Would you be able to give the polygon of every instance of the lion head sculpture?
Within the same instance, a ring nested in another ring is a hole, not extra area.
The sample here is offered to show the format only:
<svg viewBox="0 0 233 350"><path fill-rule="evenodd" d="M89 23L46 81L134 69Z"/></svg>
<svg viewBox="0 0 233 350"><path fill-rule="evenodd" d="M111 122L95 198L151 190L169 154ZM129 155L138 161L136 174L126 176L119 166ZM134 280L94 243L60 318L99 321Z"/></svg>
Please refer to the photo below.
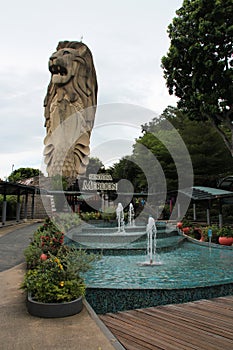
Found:
<svg viewBox="0 0 233 350"><path fill-rule="evenodd" d="M91 52L84 43L75 41L63 41L58 44L56 52L52 54L49 60L49 70L51 73L51 78L44 102L45 112L45 123L47 134L44 141L45 145L44 155L47 166L48 175L53 176L59 174L73 178L80 174L84 173L88 161L90 136L94 123L97 100L97 84L96 73ZM69 149L67 149L67 141L69 138ZM59 133L55 132L59 127Z"/></svg>

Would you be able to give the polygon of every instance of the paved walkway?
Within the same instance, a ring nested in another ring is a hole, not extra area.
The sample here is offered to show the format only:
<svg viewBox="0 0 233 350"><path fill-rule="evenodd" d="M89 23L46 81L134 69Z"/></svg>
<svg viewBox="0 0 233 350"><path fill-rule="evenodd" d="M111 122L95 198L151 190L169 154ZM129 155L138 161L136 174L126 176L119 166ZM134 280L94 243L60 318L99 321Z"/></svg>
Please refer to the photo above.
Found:
<svg viewBox="0 0 233 350"><path fill-rule="evenodd" d="M34 317L28 314L26 309L25 296L24 292L19 289L25 270L23 251L29 243L33 233L40 224L36 223L28 224L29 223L11 227L9 233L9 227L0 228L0 332L0 346L1 350L80 350L105 350L124 349L117 341L94 313L88 304L84 301L84 307L81 313L70 317L54 319L46 319Z"/></svg>
<svg viewBox="0 0 233 350"><path fill-rule="evenodd" d="M27 223L18 224L13 226L8 226L0 228L0 272L4 271L17 265L24 261L24 257L23 252L30 242L31 237L32 238L33 234L36 230L42 223L36 222L38 223L32 221Z"/></svg>

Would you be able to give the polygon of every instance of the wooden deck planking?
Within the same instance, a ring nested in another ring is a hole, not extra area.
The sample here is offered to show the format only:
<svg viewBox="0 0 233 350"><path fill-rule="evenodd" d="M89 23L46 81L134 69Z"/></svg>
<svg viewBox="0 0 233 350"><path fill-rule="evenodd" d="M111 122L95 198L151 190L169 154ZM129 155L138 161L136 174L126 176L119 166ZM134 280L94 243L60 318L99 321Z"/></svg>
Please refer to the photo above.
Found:
<svg viewBox="0 0 233 350"><path fill-rule="evenodd" d="M112 316L115 320L115 321L111 320L116 324L117 319L119 325L119 321L122 317L122 322L127 322L128 325L134 325L134 327L137 322L137 329L138 333L143 334L147 341L150 340L152 345L154 342L154 337L161 340L165 340L165 344L173 345L179 343L179 349L187 349L187 341L192 344L193 336L193 330L196 331L195 327L190 332L190 327L183 327L185 332L185 339L176 339L177 334L180 330L180 327L173 323L170 326L170 330L167 326L166 320L161 322L161 320L155 324L153 323L153 319L151 318L145 322L144 312L137 312L137 316L140 320L143 319L143 325L136 321L132 317L130 322L130 314L126 315L127 314L121 315ZM204 349L209 349L209 346L206 341L206 336L209 332L204 331L204 337L199 331L199 347L191 347L192 348L199 349L200 344ZM208 342L212 344L212 348L219 350L220 343L216 339L212 339ZM176 345L174 349L177 349Z"/></svg>
<svg viewBox="0 0 233 350"><path fill-rule="evenodd" d="M232 339L232 335L229 335L229 334L225 327L220 327L220 325L212 324L214 323L208 320L208 322L204 322L203 319L198 319L197 315L194 319L194 316L190 314L188 316L183 314L184 315L176 313L178 312L173 312L173 314L158 311L156 315L156 317L162 317L161 314L164 316L165 323L167 324L169 316L171 322L173 322L178 326L182 328L185 322L185 326L187 330L188 328L193 331L197 331L199 330L203 332L203 329L205 333L205 331L211 329L212 333L214 331L216 336L217 335L228 337L230 336L230 339ZM228 327L228 324L225 326Z"/></svg>
<svg viewBox="0 0 233 350"><path fill-rule="evenodd" d="M132 341L135 343L134 350L143 349L157 350L158 349L164 349L164 346L166 346L166 340L162 339L158 339L157 344L154 344L154 338L148 330L142 333L140 329L134 325L130 325L130 324L115 318L116 317L111 317L111 319L103 321L105 324L120 341L124 345L124 341ZM176 349L172 344L168 344L167 350L174 350ZM141 348L135 347L137 343Z"/></svg>
<svg viewBox="0 0 233 350"><path fill-rule="evenodd" d="M181 304L174 304L155 307L108 314L104 315L100 315L100 318L127 350L233 350L233 296L224 297L207 300L201 300L193 302Z"/></svg>
<svg viewBox="0 0 233 350"><path fill-rule="evenodd" d="M185 337L187 341L193 342L193 336L198 333L198 343L204 350L205 348L209 349L209 346L205 347L206 342L212 344L212 349L214 349L216 344L219 344L215 347L219 350L219 347L222 343L222 336L228 338L228 332L225 331L225 327L223 331L220 329L213 329L213 323L203 324L205 323L192 323L193 316L190 312L189 318L184 316L183 318L179 317L177 318L175 314L173 318L169 312L165 316L163 324L164 327L171 327L177 333L173 336L175 337L182 329L185 333ZM151 313L156 319L160 319L160 315L157 313ZM211 328L211 336L209 336L210 332ZM230 338L229 342L231 343L232 341ZM227 340L224 342L227 343ZM170 318L168 321L168 317ZM159 323L161 324L161 320ZM167 315L167 320L166 318Z"/></svg>
<svg viewBox="0 0 233 350"><path fill-rule="evenodd" d="M174 318L182 320L186 320L187 324L195 325L196 328L201 328L202 330L203 326L208 327L206 328L215 327L215 330L219 329L219 331L221 331L227 328L229 324L232 320L228 318L224 320L224 315L222 318L218 317L214 317L213 313L212 312L206 313L206 311L204 316L201 312L197 312L197 310L193 310L185 309L185 307L182 309L178 308L172 308L159 311L160 310L156 310L157 313L164 313L166 318L167 317ZM232 337L232 334L229 334L230 337ZM150 311L153 312L153 310Z"/></svg>
<svg viewBox="0 0 233 350"><path fill-rule="evenodd" d="M145 321L145 317L141 317L144 315L135 315L135 317L134 318L131 311L129 314L124 313L123 318L123 320L126 319L128 324L135 324L139 334L143 332L144 336L148 336L149 335L152 340L152 345L154 342L154 337L161 337L161 334L164 333L162 338L162 345L164 346L168 344L173 348L177 349L176 344L174 346L174 337L176 334L175 330L173 335L171 330L168 335L168 333L161 324L155 324L149 320L149 323ZM186 344L187 343L180 339L179 344L179 348L182 349L186 349ZM193 347L193 349L198 349L195 347ZM135 312L137 313L136 309Z"/></svg>

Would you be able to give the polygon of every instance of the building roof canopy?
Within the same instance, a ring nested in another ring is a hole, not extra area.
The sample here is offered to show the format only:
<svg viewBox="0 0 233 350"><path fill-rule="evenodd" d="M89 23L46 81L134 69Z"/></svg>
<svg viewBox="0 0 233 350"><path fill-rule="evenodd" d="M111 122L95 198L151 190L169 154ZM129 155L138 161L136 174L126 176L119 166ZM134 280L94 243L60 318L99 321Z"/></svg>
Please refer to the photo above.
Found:
<svg viewBox="0 0 233 350"><path fill-rule="evenodd" d="M205 200L209 200L221 198L233 197L233 192L225 190L214 188L199 186L194 186L192 187L180 190L178 191L189 197L193 200L196 201Z"/></svg>
<svg viewBox="0 0 233 350"><path fill-rule="evenodd" d="M29 186L18 183L14 183L3 181L1 181L0 184L0 194L7 195L22 195L27 193L30 194L36 194L40 193L40 189L37 187L33 186Z"/></svg>

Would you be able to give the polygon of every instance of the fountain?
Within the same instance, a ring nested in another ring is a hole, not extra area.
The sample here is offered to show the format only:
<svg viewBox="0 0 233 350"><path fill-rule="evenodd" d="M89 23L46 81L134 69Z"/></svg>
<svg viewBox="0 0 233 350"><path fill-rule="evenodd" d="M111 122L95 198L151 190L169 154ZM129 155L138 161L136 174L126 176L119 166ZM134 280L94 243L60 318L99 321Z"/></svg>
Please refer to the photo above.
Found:
<svg viewBox="0 0 233 350"><path fill-rule="evenodd" d="M128 217L128 224L129 226L133 226L133 227L135 226L134 213L134 208L132 203L131 202L129 206Z"/></svg>
<svg viewBox="0 0 233 350"><path fill-rule="evenodd" d="M104 249L120 247L125 247L130 244L139 240L146 238L146 225L135 225L134 220L134 214L133 206L131 206L131 225L125 225L124 218L124 210L122 203L118 203L116 210L116 226L105 226L97 225L97 226L86 223L84 223L78 227L75 227L69 231L69 235L74 241L83 246L88 247L94 247L98 249Z"/></svg>
<svg viewBox="0 0 233 350"><path fill-rule="evenodd" d="M124 214L123 207L121 203L118 203L118 205L116 211L116 217L118 224L118 233L123 232L125 232L124 225Z"/></svg>
<svg viewBox="0 0 233 350"><path fill-rule="evenodd" d="M147 253L148 261L143 262L138 265L145 266L156 266L161 265L161 262L155 260L156 253L157 233L157 229L155 224L155 220L150 216L149 217L147 227L146 229L147 233Z"/></svg>
<svg viewBox="0 0 233 350"><path fill-rule="evenodd" d="M125 225L125 232L117 233L117 227L96 227L87 223L73 230L70 235L79 247L102 254L102 259L96 262L94 268L84 276L87 287L86 298L97 313L114 312L138 308L152 307L164 304L185 302L205 298L222 296L232 293L233 283L233 274L232 270L233 258L232 249L209 243L196 241L181 234L177 229L175 224L155 220L150 216L146 225L132 227ZM162 265L156 269L152 267ZM121 215L123 210L118 210Z"/></svg>

